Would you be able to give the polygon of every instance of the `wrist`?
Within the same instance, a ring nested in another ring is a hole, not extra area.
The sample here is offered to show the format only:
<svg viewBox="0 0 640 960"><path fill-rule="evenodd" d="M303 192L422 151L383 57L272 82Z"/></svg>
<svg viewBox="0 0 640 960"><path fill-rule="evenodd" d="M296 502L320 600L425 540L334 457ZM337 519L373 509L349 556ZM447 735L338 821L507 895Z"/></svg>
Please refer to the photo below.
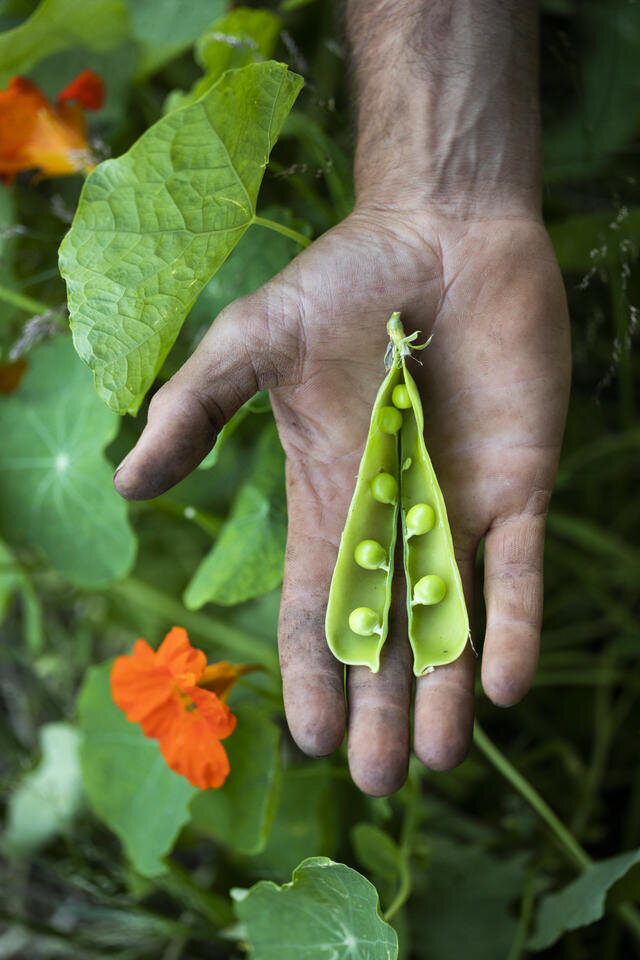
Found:
<svg viewBox="0 0 640 960"><path fill-rule="evenodd" d="M480 5L476 0L349 0L348 29L356 65L359 106L355 175L357 206L378 204L438 211L455 218L498 216L540 218L541 167L538 101L536 5L529 0L488 0Z"/></svg>

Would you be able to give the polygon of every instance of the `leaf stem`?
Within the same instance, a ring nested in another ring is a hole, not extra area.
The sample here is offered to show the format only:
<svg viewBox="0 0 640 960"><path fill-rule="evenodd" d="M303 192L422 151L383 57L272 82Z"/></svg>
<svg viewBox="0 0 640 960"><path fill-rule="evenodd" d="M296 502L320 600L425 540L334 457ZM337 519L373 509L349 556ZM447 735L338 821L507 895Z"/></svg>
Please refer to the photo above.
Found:
<svg viewBox="0 0 640 960"><path fill-rule="evenodd" d="M310 245L311 239L307 237L295 230L268 218L255 215L253 219L253 223L265 227L291 239L294 240L304 248Z"/></svg>
<svg viewBox="0 0 640 960"><path fill-rule="evenodd" d="M410 860L414 844L414 838L418 820L420 795L419 778L410 773L407 785L408 796L406 810L401 833L400 848L402 856L400 863L400 882L393 901L384 913L384 918L388 923L409 898L412 890L412 878Z"/></svg>
<svg viewBox="0 0 640 960"><path fill-rule="evenodd" d="M39 315L48 313L56 309L44 303L0 285L0 301L7 303L33 315Z"/></svg>
<svg viewBox="0 0 640 960"><path fill-rule="evenodd" d="M590 866L593 862L587 853L531 784L524 778L488 737L476 721L473 737L475 745L515 789L519 792L551 830L559 844L574 864L581 870Z"/></svg>

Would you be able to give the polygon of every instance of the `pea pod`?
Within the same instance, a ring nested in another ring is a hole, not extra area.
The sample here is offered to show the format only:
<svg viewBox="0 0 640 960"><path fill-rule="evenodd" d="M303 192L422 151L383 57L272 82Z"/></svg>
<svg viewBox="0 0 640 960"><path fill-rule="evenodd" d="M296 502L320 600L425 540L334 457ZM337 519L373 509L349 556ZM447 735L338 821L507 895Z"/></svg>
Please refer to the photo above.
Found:
<svg viewBox="0 0 640 960"><path fill-rule="evenodd" d="M458 658L469 637L468 618L443 496L425 446L423 411L417 387L406 367L406 357L410 355L417 333L406 337L397 312L388 320L390 342L385 361L388 371L374 402L370 426L354 492L342 536L330 590L326 620L326 637L333 654L345 664L367 665L375 673L379 670L381 650L387 635L393 576L393 559L400 512L407 590L408 634L414 657L414 673L418 676Z"/></svg>
<svg viewBox="0 0 640 960"><path fill-rule="evenodd" d="M418 389L402 357L402 366L405 385L411 399L412 411L405 415L400 439L402 464L411 463L401 474L401 511L403 532L404 560L407 590L408 633L414 657L414 672L418 677L433 667L451 662L461 654L469 635L468 617L443 496L428 454L423 435L423 412Z"/></svg>
<svg viewBox="0 0 640 960"><path fill-rule="evenodd" d="M326 619L326 636L330 649L339 660L349 665L367 665L374 673L379 670L380 652L387 635L399 507L399 447L398 434L404 416L392 403L393 388L403 379L401 370L394 362L378 392L373 408L368 435L353 496L342 535L330 591ZM383 565L375 565L383 551L386 559ZM371 545L371 541L380 546L380 551Z"/></svg>

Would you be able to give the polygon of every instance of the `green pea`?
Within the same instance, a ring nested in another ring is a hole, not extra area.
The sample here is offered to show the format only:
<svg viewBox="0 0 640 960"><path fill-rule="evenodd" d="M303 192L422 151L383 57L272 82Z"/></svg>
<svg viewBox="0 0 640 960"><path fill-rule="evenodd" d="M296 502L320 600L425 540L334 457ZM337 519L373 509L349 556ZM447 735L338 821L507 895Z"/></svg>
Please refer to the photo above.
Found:
<svg viewBox="0 0 640 960"><path fill-rule="evenodd" d="M392 401L395 407L404 410L411 409L412 404L408 389L404 384L398 384L394 389L392 393Z"/></svg>
<svg viewBox="0 0 640 960"><path fill-rule="evenodd" d="M381 503L390 504L396 503L398 498L398 483L395 477L388 473L378 473L372 480L370 486L371 494L375 500Z"/></svg>
<svg viewBox="0 0 640 960"><path fill-rule="evenodd" d="M444 598L446 594L446 585L442 579L436 575L433 574L422 577L415 585L413 595L413 603L425 605L434 605L440 603Z"/></svg>
<svg viewBox="0 0 640 960"><path fill-rule="evenodd" d="M360 636L370 636L376 633L380 632L381 627L380 620L375 611L367 607L360 607L353 610L349 616L349 626L352 631Z"/></svg>
<svg viewBox="0 0 640 960"><path fill-rule="evenodd" d="M397 434L402 426L402 415L399 410L392 406L383 406L379 412L378 419L378 427L383 433L390 434Z"/></svg>
<svg viewBox="0 0 640 960"><path fill-rule="evenodd" d="M406 528L408 537L422 535L430 531L433 527L435 523L435 513L432 507L424 503L419 503L410 508L406 515Z"/></svg>
<svg viewBox="0 0 640 960"><path fill-rule="evenodd" d="M383 547L376 540L364 540L359 543L355 549L354 556L356 563L361 567L368 570L386 569L387 556Z"/></svg>

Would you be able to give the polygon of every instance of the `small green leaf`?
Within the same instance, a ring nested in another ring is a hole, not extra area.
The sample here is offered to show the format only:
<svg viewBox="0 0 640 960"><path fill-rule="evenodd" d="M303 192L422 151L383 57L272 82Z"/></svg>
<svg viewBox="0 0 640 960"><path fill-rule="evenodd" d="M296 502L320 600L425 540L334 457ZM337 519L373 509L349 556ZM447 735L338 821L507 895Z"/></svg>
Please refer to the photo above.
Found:
<svg viewBox="0 0 640 960"><path fill-rule="evenodd" d="M197 609L209 601L224 605L234 605L274 589L282 580L287 525L284 483L284 455L274 422L271 421L261 435L257 448L256 456L250 476L241 488L233 505L230 517L211 550L196 571L184 594L184 604L189 609Z"/></svg>
<svg viewBox="0 0 640 960"><path fill-rule="evenodd" d="M609 890L616 882L625 876L632 867L640 862L640 848L598 862L589 867L574 881L559 891L543 897L538 908L536 931L526 946L533 950L543 950L555 943L565 932L596 922L604 916L606 896Z"/></svg>
<svg viewBox="0 0 640 960"><path fill-rule="evenodd" d="M5 507L0 524L4 536L12 543L23 543L42 548L52 565L77 585L88 587L103 586L126 575L135 559L135 539L127 520L127 507L112 487L110 466L103 454L104 447L117 435L119 419L103 406L93 392L89 376L77 359L68 338L58 338L30 352L28 370L18 389L11 395L0 400L0 497Z"/></svg>
<svg viewBox="0 0 640 960"><path fill-rule="evenodd" d="M0 86L4 86L13 75L28 73L37 62L58 51L78 45L84 45L96 50L106 50L127 36L128 28L127 12L121 0L42 0L36 10L24 23L0 35Z"/></svg>
<svg viewBox="0 0 640 960"><path fill-rule="evenodd" d="M399 954L396 932L381 918L377 892L371 883L354 870L323 857L304 860L294 872L291 882L280 887L268 881L258 883L236 902L235 908L240 921L246 925L246 938L249 944L250 956L257 960L378 960L395 960Z"/></svg>
<svg viewBox="0 0 640 960"><path fill-rule="evenodd" d="M196 100L212 87L226 70L239 68L251 63L270 58L273 54L282 25L281 19L269 11L238 7L211 23L196 45L195 56L205 73L193 86L189 92L174 91L168 98L165 110L176 109Z"/></svg>
<svg viewBox="0 0 640 960"><path fill-rule="evenodd" d="M192 804L193 826L225 846L242 853L253 854L263 849L273 817L280 783L280 729L263 711L247 702L237 706L231 705L232 712L237 716L237 725L232 736L224 744L228 754L231 770L222 788L198 793Z"/></svg>
<svg viewBox="0 0 640 960"><path fill-rule="evenodd" d="M43 726L39 733L42 756L39 765L24 777L8 800L8 817L5 837L10 852L18 856L28 856L66 830L83 804L83 792L78 755L79 734L75 728L65 723L51 723Z"/></svg>
<svg viewBox="0 0 640 960"><path fill-rule="evenodd" d="M170 852L180 830L190 818L189 803L198 791L184 778L168 768L156 741L145 737L139 725L128 721L125 715L113 702L110 690L110 662L90 669L80 693L78 702L79 724L82 735L80 758L84 785L90 802L97 815L119 836L135 868L146 877L164 872L163 857Z"/></svg>
<svg viewBox="0 0 640 960"><path fill-rule="evenodd" d="M191 45L214 18L222 14L226 6L226 0L191 0L187 3L177 3L173 0L128 0L131 22L134 36L140 48L139 75L145 76L157 70Z"/></svg>
<svg viewBox="0 0 640 960"><path fill-rule="evenodd" d="M333 782L329 765L315 760L311 765L284 768L277 807L265 847L259 854L242 860L243 869L252 877L272 879L281 882L287 881L296 865L305 857L318 855L331 856L335 847L335 832L336 804L332 792Z"/></svg>
<svg viewBox="0 0 640 960"><path fill-rule="evenodd" d="M399 874L403 857L401 851L393 838L376 826L367 822L362 822L355 825L351 832L351 842L359 862L366 871L386 879L394 879Z"/></svg>
<svg viewBox="0 0 640 960"><path fill-rule="evenodd" d="M303 82L284 65L269 61L226 73L202 99L159 120L121 158L102 162L86 180L74 221L60 248L60 270L67 283L72 330L77 351L93 371L97 392L115 411L135 413L161 366L197 296L253 221L258 192L272 147Z"/></svg>
<svg viewBox="0 0 640 960"><path fill-rule="evenodd" d="M10 599L15 592L20 588L22 581L19 570L12 554L4 542L0 539L0 623L4 619Z"/></svg>

